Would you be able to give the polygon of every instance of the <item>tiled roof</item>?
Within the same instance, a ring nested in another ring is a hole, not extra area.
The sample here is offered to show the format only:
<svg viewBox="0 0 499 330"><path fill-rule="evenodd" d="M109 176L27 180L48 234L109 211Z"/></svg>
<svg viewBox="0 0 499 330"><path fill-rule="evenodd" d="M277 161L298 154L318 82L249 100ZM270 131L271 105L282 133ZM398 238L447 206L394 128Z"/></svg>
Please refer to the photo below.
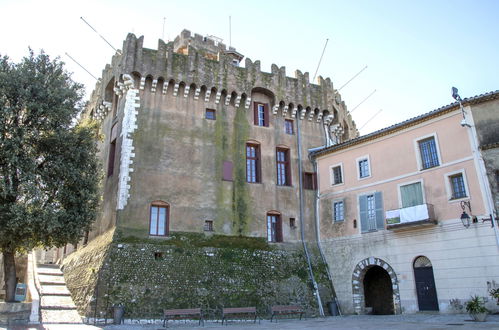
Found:
<svg viewBox="0 0 499 330"><path fill-rule="evenodd" d="M406 120L379 130L332 146L326 147L310 152L310 156L314 158L359 144L363 142L387 135L408 127L413 126L419 123L452 111L460 107L458 101L444 106L429 112ZM499 90L498 90L463 99L462 102L464 106L477 104L491 100L498 99L499 97Z"/></svg>

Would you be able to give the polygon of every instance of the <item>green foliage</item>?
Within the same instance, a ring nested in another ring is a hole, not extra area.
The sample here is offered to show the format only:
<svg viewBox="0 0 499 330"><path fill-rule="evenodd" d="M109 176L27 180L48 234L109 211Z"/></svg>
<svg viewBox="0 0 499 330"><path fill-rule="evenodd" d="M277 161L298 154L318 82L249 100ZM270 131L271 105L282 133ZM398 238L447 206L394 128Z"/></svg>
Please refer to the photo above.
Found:
<svg viewBox="0 0 499 330"><path fill-rule="evenodd" d="M94 125L90 122L75 124L77 118L81 111L83 90L81 85L72 81L69 73L64 70L63 63L57 59L51 60L43 51L37 56L30 50L30 54L17 64L10 62L8 57L0 57L0 251L26 251L38 246L52 247L77 242L94 220L98 198L99 166L95 155L97 150L95 142L97 137Z"/></svg>
<svg viewBox="0 0 499 330"><path fill-rule="evenodd" d="M494 288L496 289L491 289L489 292L490 295L495 299L496 299L496 302L498 306L499 304L499 288Z"/></svg>
<svg viewBox="0 0 499 330"><path fill-rule="evenodd" d="M144 244L151 244L158 245L175 246L178 248L201 248L205 247L222 248L244 249L251 250L262 250L266 251L271 250L271 246L266 242L264 238L237 236L216 235L206 236L204 234L184 232L171 232L169 239L162 239L140 238L135 236L117 237L117 243Z"/></svg>
<svg viewBox="0 0 499 330"><path fill-rule="evenodd" d="M487 313L488 312L487 308L485 308L483 299L480 297L475 295L475 296L470 297L472 298L467 302L465 306L468 313L473 314Z"/></svg>

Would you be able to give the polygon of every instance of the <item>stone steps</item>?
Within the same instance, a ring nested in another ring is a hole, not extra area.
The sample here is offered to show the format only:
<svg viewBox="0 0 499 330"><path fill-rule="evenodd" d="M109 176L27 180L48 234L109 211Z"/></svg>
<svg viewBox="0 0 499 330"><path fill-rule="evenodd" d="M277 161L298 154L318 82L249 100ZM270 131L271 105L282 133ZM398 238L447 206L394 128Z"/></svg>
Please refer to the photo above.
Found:
<svg viewBox="0 0 499 330"><path fill-rule="evenodd" d="M73 328L75 325L82 324L82 320L72 299L69 291L66 286L63 274L58 265L50 264L39 264L37 268L37 279L40 286L40 315L42 324L65 324L70 325L65 328Z"/></svg>

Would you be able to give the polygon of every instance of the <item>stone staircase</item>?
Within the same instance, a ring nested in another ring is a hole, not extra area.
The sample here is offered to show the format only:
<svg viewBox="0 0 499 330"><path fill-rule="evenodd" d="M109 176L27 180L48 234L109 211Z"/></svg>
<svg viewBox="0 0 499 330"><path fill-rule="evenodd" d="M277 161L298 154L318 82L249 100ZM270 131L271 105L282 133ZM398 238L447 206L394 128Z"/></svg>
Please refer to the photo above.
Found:
<svg viewBox="0 0 499 330"><path fill-rule="evenodd" d="M63 274L58 265L52 264L38 264L35 270L35 280L40 296L40 320L42 324L82 324L82 320L74 304L70 294L65 284Z"/></svg>

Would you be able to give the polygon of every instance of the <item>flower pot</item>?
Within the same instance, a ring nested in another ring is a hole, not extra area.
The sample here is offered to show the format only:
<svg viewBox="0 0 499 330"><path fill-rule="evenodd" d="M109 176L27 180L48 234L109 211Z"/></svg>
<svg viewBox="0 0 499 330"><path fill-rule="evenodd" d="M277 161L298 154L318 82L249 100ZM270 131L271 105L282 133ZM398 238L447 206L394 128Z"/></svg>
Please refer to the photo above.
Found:
<svg viewBox="0 0 499 330"><path fill-rule="evenodd" d="M487 317L488 313L484 312L486 313L472 313L470 314L474 321L483 322L485 322Z"/></svg>

